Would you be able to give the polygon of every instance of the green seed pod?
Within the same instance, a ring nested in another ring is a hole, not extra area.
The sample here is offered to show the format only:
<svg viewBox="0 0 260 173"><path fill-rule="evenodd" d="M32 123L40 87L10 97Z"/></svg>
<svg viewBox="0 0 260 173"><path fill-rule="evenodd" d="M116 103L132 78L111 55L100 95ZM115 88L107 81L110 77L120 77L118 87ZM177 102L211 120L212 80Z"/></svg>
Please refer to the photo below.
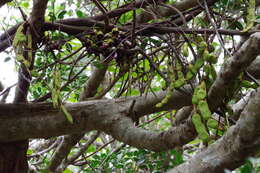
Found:
<svg viewBox="0 0 260 173"><path fill-rule="evenodd" d="M195 42L199 43L204 41L203 38L203 37L196 35L194 39Z"/></svg>
<svg viewBox="0 0 260 173"><path fill-rule="evenodd" d="M204 81L200 84L200 85L195 88L194 93L192 99L192 103L194 104L198 104L199 101L205 99L206 97L206 93L207 95L206 90L206 85Z"/></svg>
<svg viewBox="0 0 260 173"><path fill-rule="evenodd" d="M195 74L190 71L188 71L185 78L187 79L185 80L191 80L194 76Z"/></svg>
<svg viewBox="0 0 260 173"><path fill-rule="evenodd" d="M98 36L103 36L105 34L101 31L97 31L96 34Z"/></svg>
<svg viewBox="0 0 260 173"><path fill-rule="evenodd" d="M181 78L184 78L184 76L182 72L183 71L179 71L178 70L177 75L179 79Z"/></svg>
<svg viewBox="0 0 260 173"><path fill-rule="evenodd" d="M177 63L176 65L176 69L177 71L181 71L182 69L182 67L180 63Z"/></svg>
<svg viewBox="0 0 260 173"><path fill-rule="evenodd" d="M204 59L202 58L198 58L195 63L194 67L196 70L196 71L200 69L204 64Z"/></svg>
<svg viewBox="0 0 260 173"><path fill-rule="evenodd" d="M183 46L182 52L184 57L188 57L189 55L189 49L187 44L186 42Z"/></svg>
<svg viewBox="0 0 260 173"><path fill-rule="evenodd" d="M193 72L194 76L197 72L197 70L193 64L189 64L189 66L188 67L192 74Z"/></svg>
<svg viewBox="0 0 260 173"><path fill-rule="evenodd" d="M243 80L241 83L242 86L246 88L250 88L254 85L250 84L252 83L246 80Z"/></svg>
<svg viewBox="0 0 260 173"><path fill-rule="evenodd" d="M104 45L108 45L108 46L113 44L114 40L110 38L108 39L106 39L103 41Z"/></svg>
<svg viewBox="0 0 260 173"><path fill-rule="evenodd" d="M185 79L183 78L181 78L176 81L174 83L175 88L179 88L183 86L185 83Z"/></svg>
<svg viewBox="0 0 260 173"><path fill-rule="evenodd" d="M119 33L119 32L118 28L113 28L112 31L113 36L114 35L118 35Z"/></svg>
<svg viewBox="0 0 260 173"><path fill-rule="evenodd" d="M104 37L105 39L112 38L112 37L111 33L106 33Z"/></svg>
<svg viewBox="0 0 260 173"><path fill-rule="evenodd" d="M158 108L160 108L164 105L161 103L160 103L156 104L157 109Z"/></svg>
<svg viewBox="0 0 260 173"><path fill-rule="evenodd" d="M203 57L204 61L207 61L210 54L209 54L208 50L205 50L203 53Z"/></svg>
<svg viewBox="0 0 260 173"><path fill-rule="evenodd" d="M209 119L208 121L207 119L207 127L208 127L216 129L218 126L218 122L217 121L213 119Z"/></svg>
<svg viewBox="0 0 260 173"><path fill-rule="evenodd" d="M169 99L166 97L160 102L163 104L163 105L167 103Z"/></svg>
<svg viewBox="0 0 260 173"><path fill-rule="evenodd" d="M203 69L207 76L208 75L209 75L211 70L211 66L208 64L207 64L203 66Z"/></svg>
<svg viewBox="0 0 260 173"><path fill-rule="evenodd" d="M209 134L208 134L205 126L202 122L200 115L198 113L194 113L192 116L192 121L198 134L199 139L200 139L205 142L209 141Z"/></svg>
<svg viewBox="0 0 260 173"><path fill-rule="evenodd" d="M198 96L197 98L194 94L193 96L192 99L192 104L193 104L197 105L199 102Z"/></svg>
<svg viewBox="0 0 260 173"><path fill-rule="evenodd" d="M198 52L198 56L200 56L198 57L203 56L204 52L205 51L207 47L207 44L204 40L202 43L201 41L198 47L197 46Z"/></svg>
<svg viewBox="0 0 260 173"><path fill-rule="evenodd" d="M205 51L203 56L204 60L208 62L213 64L217 63L217 57L213 54L211 54L207 51Z"/></svg>
<svg viewBox="0 0 260 173"><path fill-rule="evenodd" d="M215 48L212 44L208 46L208 51L211 53L215 51Z"/></svg>
<svg viewBox="0 0 260 173"><path fill-rule="evenodd" d="M173 80L170 84L170 89L174 89L175 88L175 84Z"/></svg>
<svg viewBox="0 0 260 173"><path fill-rule="evenodd" d="M201 41L203 42L200 42L199 47L205 49L207 48L207 43L205 41Z"/></svg>
<svg viewBox="0 0 260 173"><path fill-rule="evenodd" d="M200 100L198 104L198 108L204 120L208 120L211 116L211 111L209 109L207 102L203 100Z"/></svg>

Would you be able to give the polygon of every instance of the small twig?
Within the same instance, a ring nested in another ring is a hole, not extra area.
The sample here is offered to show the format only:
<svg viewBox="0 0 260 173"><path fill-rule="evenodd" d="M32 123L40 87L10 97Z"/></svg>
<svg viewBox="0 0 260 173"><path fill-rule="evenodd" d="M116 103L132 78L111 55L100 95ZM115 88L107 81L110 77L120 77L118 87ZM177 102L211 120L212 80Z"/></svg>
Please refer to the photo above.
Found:
<svg viewBox="0 0 260 173"><path fill-rule="evenodd" d="M57 139L51 146L44 150L40 151L37 153L27 156L27 158L31 158L36 157L48 152L53 149L53 148L57 146L57 145L60 141L60 139Z"/></svg>
<svg viewBox="0 0 260 173"><path fill-rule="evenodd" d="M249 73L247 72L249 71L244 71L245 75L254 82L257 86L258 88L260 86L259 82L256 80L258 79L256 79Z"/></svg>
<svg viewBox="0 0 260 173"><path fill-rule="evenodd" d="M173 6L162 3L160 3L158 4L164 7L171 8L169 9L173 10L178 13L180 17L183 22L183 23L186 27L187 25L188 27L187 22L184 16L181 11L176 8Z"/></svg>
<svg viewBox="0 0 260 173"><path fill-rule="evenodd" d="M13 87L17 85L17 83L14 84L8 87L3 91L0 93L0 96L4 95L6 92L10 92L8 91Z"/></svg>
<svg viewBox="0 0 260 173"><path fill-rule="evenodd" d="M86 65L84 65L80 71L71 78L71 80L67 81L61 88L61 90L65 88L67 86L74 81L74 78L75 80L77 76L84 71L89 64L95 59L93 57L93 59L89 61ZM48 93L43 96L38 98L31 102L34 102L32 103L41 102L51 97L51 92Z"/></svg>
<svg viewBox="0 0 260 173"><path fill-rule="evenodd" d="M105 21L106 27L109 26L109 19L107 15L108 10L106 8L102 3L97 0L92 0L99 9L101 11L105 17Z"/></svg>
<svg viewBox="0 0 260 173"><path fill-rule="evenodd" d="M134 8L133 12L133 16L132 29L132 34L131 38L132 46L134 47L136 43L135 42L135 34L136 20L136 11ZM133 3L135 7L135 0Z"/></svg>
<svg viewBox="0 0 260 173"><path fill-rule="evenodd" d="M27 16L21 8L19 5L18 8L22 16L24 21L28 20L27 19Z"/></svg>
<svg viewBox="0 0 260 173"><path fill-rule="evenodd" d="M216 32L216 34L220 43L220 44L225 51L226 51L231 58L232 54L226 49L224 45L223 40L219 33L216 25L211 19L212 17L209 11L209 9L206 1L205 0L202 2L204 2L206 13L208 17L208 19L214 28Z"/></svg>
<svg viewBox="0 0 260 173"><path fill-rule="evenodd" d="M93 134L90 138L78 151L79 152L77 152L73 155L67 159L67 165L71 163L77 159L80 155L84 153L89 146L99 137L100 133L101 132L96 132L98 133Z"/></svg>

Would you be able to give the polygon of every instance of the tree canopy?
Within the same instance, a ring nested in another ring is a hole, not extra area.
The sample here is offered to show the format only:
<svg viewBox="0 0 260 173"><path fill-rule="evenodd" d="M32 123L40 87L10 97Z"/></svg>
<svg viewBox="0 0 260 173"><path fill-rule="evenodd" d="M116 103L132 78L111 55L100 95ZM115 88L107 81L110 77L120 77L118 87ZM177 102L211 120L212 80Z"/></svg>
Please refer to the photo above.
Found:
<svg viewBox="0 0 260 173"><path fill-rule="evenodd" d="M5 68L15 68L18 76L17 84L11 86L5 85L5 81L0 81L0 173L48 172L125 172L216 173L234 170L243 173L256 172L260 171L259 151L260 147L260 57L259 0L94 0L63 1L49 0L1 0L0 7L7 14L1 21L0 50L4 64L14 61L14 67L5 64Z"/></svg>

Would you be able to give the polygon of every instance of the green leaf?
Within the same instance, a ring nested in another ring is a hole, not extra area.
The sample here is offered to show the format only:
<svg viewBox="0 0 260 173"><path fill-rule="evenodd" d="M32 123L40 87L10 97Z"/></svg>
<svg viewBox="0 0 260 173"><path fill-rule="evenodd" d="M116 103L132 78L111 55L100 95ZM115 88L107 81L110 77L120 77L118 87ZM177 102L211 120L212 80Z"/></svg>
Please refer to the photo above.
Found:
<svg viewBox="0 0 260 173"><path fill-rule="evenodd" d="M11 60L11 57L6 57L4 60L4 62L7 62Z"/></svg>
<svg viewBox="0 0 260 173"><path fill-rule="evenodd" d="M254 169L252 162L248 160L246 160L246 163L240 168L240 172L243 173L253 173Z"/></svg>
<svg viewBox="0 0 260 173"><path fill-rule="evenodd" d="M99 62L101 61L94 61L92 64L99 69L103 69L104 67L104 65Z"/></svg>
<svg viewBox="0 0 260 173"><path fill-rule="evenodd" d="M19 5L22 5L20 6L26 9L28 9L29 5L29 2L23 2Z"/></svg>
<svg viewBox="0 0 260 173"><path fill-rule="evenodd" d="M96 147L94 145L90 145L87 149L86 153L87 151L87 153L91 153L96 151Z"/></svg>
<svg viewBox="0 0 260 173"><path fill-rule="evenodd" d="M250 84L252 83L246 80L243 80L241 83L242 86L246 88L252 88L253 84Z"/></svg>
<svg viewBox="0 0 260 173"><path fill-rule="evenodd" d="M73 173L70 169L66 168L63 172L64 173Z"/></svg>
<svg viewBox="0 0 260 173"><path fill-rule="evenodd" d="M80 10L78 10L77 9L76 14L79 18L84 17L84 13Z"/></svg>
<svg viewBox="0 0 260 173"><path fill-rule="evenodd" d="M236 29L243 30L243 25L238 21L231 21L233 22L229 24L231 25L227 28L230 29Z"/></svg>
<svg viewBox="0 0 260 173"><path fill-rule="evenodd" d="M62 10L58 15L59 20L60 19L63 19L65 14L68 12L66 10Z"/></svg>
<svg viewBox="0 0 260 173"><path fill-rule="evenodd" d="M202 56L207 47L207 43L204 41L200 41L202 42L198 42L199 44L197 48L198 52L198 55L199 57Z"/></svg>
<svg viewBox="0 0 260 173"><path fill-rule="evenodd" d="M29 149L28 149L26 154L28 155L32 155L33 154L33 150Z"/></svg>
<svg viewBox="0 0 260 173"><path fill-rule="evenodd" d="M65 43L66 50L70 53L72 52L72 45L69 43Z"/></svg>

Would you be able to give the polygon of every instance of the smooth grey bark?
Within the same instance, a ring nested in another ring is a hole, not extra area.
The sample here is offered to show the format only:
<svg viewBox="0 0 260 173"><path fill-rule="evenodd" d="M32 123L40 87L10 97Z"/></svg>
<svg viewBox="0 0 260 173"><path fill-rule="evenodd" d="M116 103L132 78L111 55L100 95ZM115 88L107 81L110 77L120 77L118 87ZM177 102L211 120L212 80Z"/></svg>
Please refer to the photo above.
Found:
<svg viewBox="0 0 260 173"><path fill-rule="evenodd" d="M231 57L227 59L223 66L218 74L217 78L214 82L209 91L208 97L213 99L208 100L210 106L213 110L219 106L222 103L228 92L233 87L234 83L233 83L240 73L244 71L256 58L260 53L259 44L260 46L260 32L259 32L252 34L247 41L245 41L238 51Z"/></svg>
<svg viewBox="0 0 260 173"><path fill-rule="evenodd" d="M260 79L260 57L258 58L256 58L247 69L248 73L250 73L250 76L251 74L254 78L259 79Z"/></svg>
<svg viewBox="0 0 260 173"><path fill-rule="evenodd" d="M31 35L31 45L25 46L22 53L23 54L23 58L29 60L30 64L29 67L25 67L26 64L20 63L17 83L13 103L23 103L27 102L27 97L31 79L30 71L32 71L34 62L35 52L37 48L37 43L41 36L43 36L42 30L42 26L44 22L45 11L47 7L48 0L33 0L33 7L29 19L25 19L23 15L25 22L23 26L24 34ZM2 141L0 143L0 173L24 173L28 172L28 166L27 157L26 153L28 148L28 137L23 139L10 142Z"/></svg>
<svg viewBox="0 0 260 173"><path fill-rule="evenodd" d="M86 101L73 104L66 104L68 111L73 115L74 123L72 124L68 122L62 112L53 109L51 104L0 104L0 120L1 124L0 128L1 132L0 137L0 141L12 141L31 138L46 138L54 136L58 136L66 134L70 134L82 132L89 130L97 130L104 131L108 133L111 129L111 125L126 115L128 115L130 106L135 99L136 101L133 111L140 117L152 113L164 110L174 109L178 109L191 104L191 96L185 92L173 91L173 95L167 104L160 108L156 108L155 105L161 101L165 96L166 92L159 92L155 95L151 93L146 96L116 99L106 100L107 99L100 100ZM186 87L187 93L191 92L190 88Z"/></svg>
<svg viewBox="0 0 260 173"><path fill-rule="evenodd" d="M136 23L140 24L143 23L144 23L153 19L155 15L158 16L163 17L167 17L171 15L177 14L177 12L171 8L161 7L163 6L159 6L155 3L157 2L155 0L154 3L150 5L153 6L157 7L155 9L151 8L149 11L149 8L145 10L143 10L141 14L136 17ZM176 8L179 12L184 11L193 7L199 4L198 2L202 2L202 0L180 0L182 1L175 2L172 4L171 4L173 8ZM207 0L208 3L212 4L218 1L219 0Z"/></svg>
<svg viewBox="0 0 260 173"><path fill-rule="evenodd" d="M77 144L80 139L84 136L84 133L80 133L78 134L74 134L66 135L65 134L64 139L62 142L55 151L49 163L48 168L51 172L57 172L56 170L64 159L69 153L72 147ZM106 65L105 63L103 68L99 68L93 67L93 71L90 77L85 84L80 96L80 101L82 101L90 97L94 97L97 92L97 90L100 85L103 81L107 70L107 63Z"/></svg>

